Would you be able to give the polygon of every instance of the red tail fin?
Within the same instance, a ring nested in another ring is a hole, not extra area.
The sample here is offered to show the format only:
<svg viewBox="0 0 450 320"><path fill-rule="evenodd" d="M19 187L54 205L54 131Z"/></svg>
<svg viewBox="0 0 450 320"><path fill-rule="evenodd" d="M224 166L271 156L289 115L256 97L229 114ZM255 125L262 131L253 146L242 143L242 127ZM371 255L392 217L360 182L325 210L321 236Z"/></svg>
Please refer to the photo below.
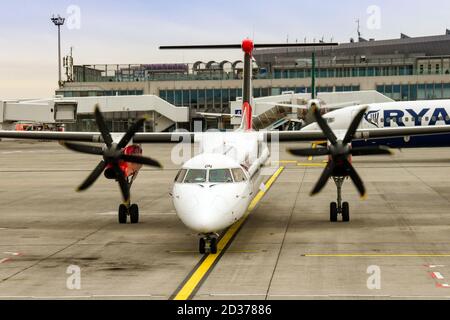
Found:
<svg viewBox="0 0 450 320"><path fill-rule="evenodd" d="M250 131L254 128L253 127L252 119L253 121L252 108L250 104L251 103L245 102L243 104L243 116L244 128L246 131Z"/></svg>

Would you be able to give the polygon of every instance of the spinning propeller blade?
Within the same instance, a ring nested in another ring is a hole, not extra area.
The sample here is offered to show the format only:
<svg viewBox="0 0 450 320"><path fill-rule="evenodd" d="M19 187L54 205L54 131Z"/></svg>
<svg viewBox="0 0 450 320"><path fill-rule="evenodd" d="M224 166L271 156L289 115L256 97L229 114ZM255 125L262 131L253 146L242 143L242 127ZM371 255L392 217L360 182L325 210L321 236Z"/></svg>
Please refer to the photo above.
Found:
<svg viewBox="0 0 450 320"><path fill-rule="evenodd" d="M103 159L79 187L77 191L82 191L86 190L92 186L108 166L114 170L115 176L120 188L124 202L128 202L130 198L130 186L124 173L120 167L119 162L121 161L145 165L162 168L161 164L157 160L135 155L126 155L123 150L133 138L137 132L141 130L147 118L140 119L132 125L117 145L115 144L98 105L95 106L95 117L97 125L106 146L105 148L94 146L65 142L61 142L64 146L73 151L87 154L103 156Z"/></svg>
<svg viewBox="0 0 450 320"><path fill-rule="evenodd" d="M364 184L362 180L350 161L350 156L373 155L388 155L392 154L389 148L385 146L375 146L351 148L351 143L360 123L362 120L367 109L367 107L361 109L356 115L352 121L346 134L344 140L338 140L336 136L324 118L321 116L319 108L313 105L312 110L317 123L331 144L328 148L306 149L292 149L288 151L295 156L319 156L330 155L329 162L311 193L313 195L319 193L325 186L329 178L336 176L346 176L350 177L361 196L365 198L366 192Z"/></svg>
<svg viewBox="0 0 450 320"><path fill-rule="evenodd" d="M317 183L314 188L311 192L312 197L313 196L317 194L324 188L328 181L331 177L334 169L335 168L335 164L333 161L329 161L327 165Z"/></svg>
<svg viewBox="0 0 450 320"><path fill-rule="evenodd" d="M86 190L95 183L95 182L100 176L103 172L106 167L107 166L105 161L102 160L87 178L78 188L77 191L82 191Z"/></svg>

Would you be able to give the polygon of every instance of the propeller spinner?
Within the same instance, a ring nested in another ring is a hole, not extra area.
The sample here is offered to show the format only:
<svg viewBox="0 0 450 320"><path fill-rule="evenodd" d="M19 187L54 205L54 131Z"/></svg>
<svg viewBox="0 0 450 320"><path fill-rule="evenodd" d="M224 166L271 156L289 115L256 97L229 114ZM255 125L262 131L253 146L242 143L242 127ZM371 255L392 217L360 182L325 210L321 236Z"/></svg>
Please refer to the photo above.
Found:
<svg viewBox="0 0 450 320"><path fill-rule="evenodd" d="M118 144L114 142L98 105L95 106L95 115L96 123L106 146L101 147L65 142L62 144L69 149L80 153L103 156L103 159L82 184L78 187L77 191L82 191L86 190L92 186L108 166L111 166L116 175L116 180L118 181L124 202L128 204L130 197L130 187L125 175L120 166L121 161L145 165L160 168L162 168L161 164L157 161L153 159L140 156L124 154L123 150L132 139L137 132L142 128L147 118L140 119L132 125L122 138Z"/></svg>

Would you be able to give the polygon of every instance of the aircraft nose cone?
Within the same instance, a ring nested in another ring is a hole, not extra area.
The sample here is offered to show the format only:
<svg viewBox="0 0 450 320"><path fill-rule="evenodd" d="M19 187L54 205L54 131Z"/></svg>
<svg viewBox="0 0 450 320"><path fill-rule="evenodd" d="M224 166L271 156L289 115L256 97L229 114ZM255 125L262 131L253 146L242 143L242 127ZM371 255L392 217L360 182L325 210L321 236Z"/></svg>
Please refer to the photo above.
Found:
<svg viewBox="0 0 450 320"><path fill-rule="evenodd" d="M195 211L196 218L196 223L201 232L205 232L218 231L221 229L226 228L229 222L229 218L228 215L231 215L231 208L222 196L216 196L209 199L201 199Z"/></svg>
<svg viewBox="0 0 450 320"><path fill-rule="evenodd" d="M208 233L221 231L233 223L233 210L235 203L229 201L222 195L212 193L204 189L203 192L198 192L195 194L185 194L183 198L177 199L174 203L179 217L188 228L200 233Z"/></svg>

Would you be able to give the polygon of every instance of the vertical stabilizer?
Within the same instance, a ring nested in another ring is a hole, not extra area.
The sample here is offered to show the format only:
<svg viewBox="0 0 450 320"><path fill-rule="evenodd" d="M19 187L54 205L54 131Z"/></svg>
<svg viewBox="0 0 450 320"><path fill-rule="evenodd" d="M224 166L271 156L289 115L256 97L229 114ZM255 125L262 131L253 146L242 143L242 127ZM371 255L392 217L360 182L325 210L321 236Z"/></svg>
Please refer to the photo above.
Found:
<svg viewBox="0 0 450 320"><path fill-rule="evenodd" d="M252 107L253 99L252 76L252 70L253 68L252 63L254 44L252 40L247 39L242 42L242 49L245 54L244 60L243 89L243 104L242 108L243 116L242 122L243 124L243 128L247 131L253 130L253 112Z"/></svg>

